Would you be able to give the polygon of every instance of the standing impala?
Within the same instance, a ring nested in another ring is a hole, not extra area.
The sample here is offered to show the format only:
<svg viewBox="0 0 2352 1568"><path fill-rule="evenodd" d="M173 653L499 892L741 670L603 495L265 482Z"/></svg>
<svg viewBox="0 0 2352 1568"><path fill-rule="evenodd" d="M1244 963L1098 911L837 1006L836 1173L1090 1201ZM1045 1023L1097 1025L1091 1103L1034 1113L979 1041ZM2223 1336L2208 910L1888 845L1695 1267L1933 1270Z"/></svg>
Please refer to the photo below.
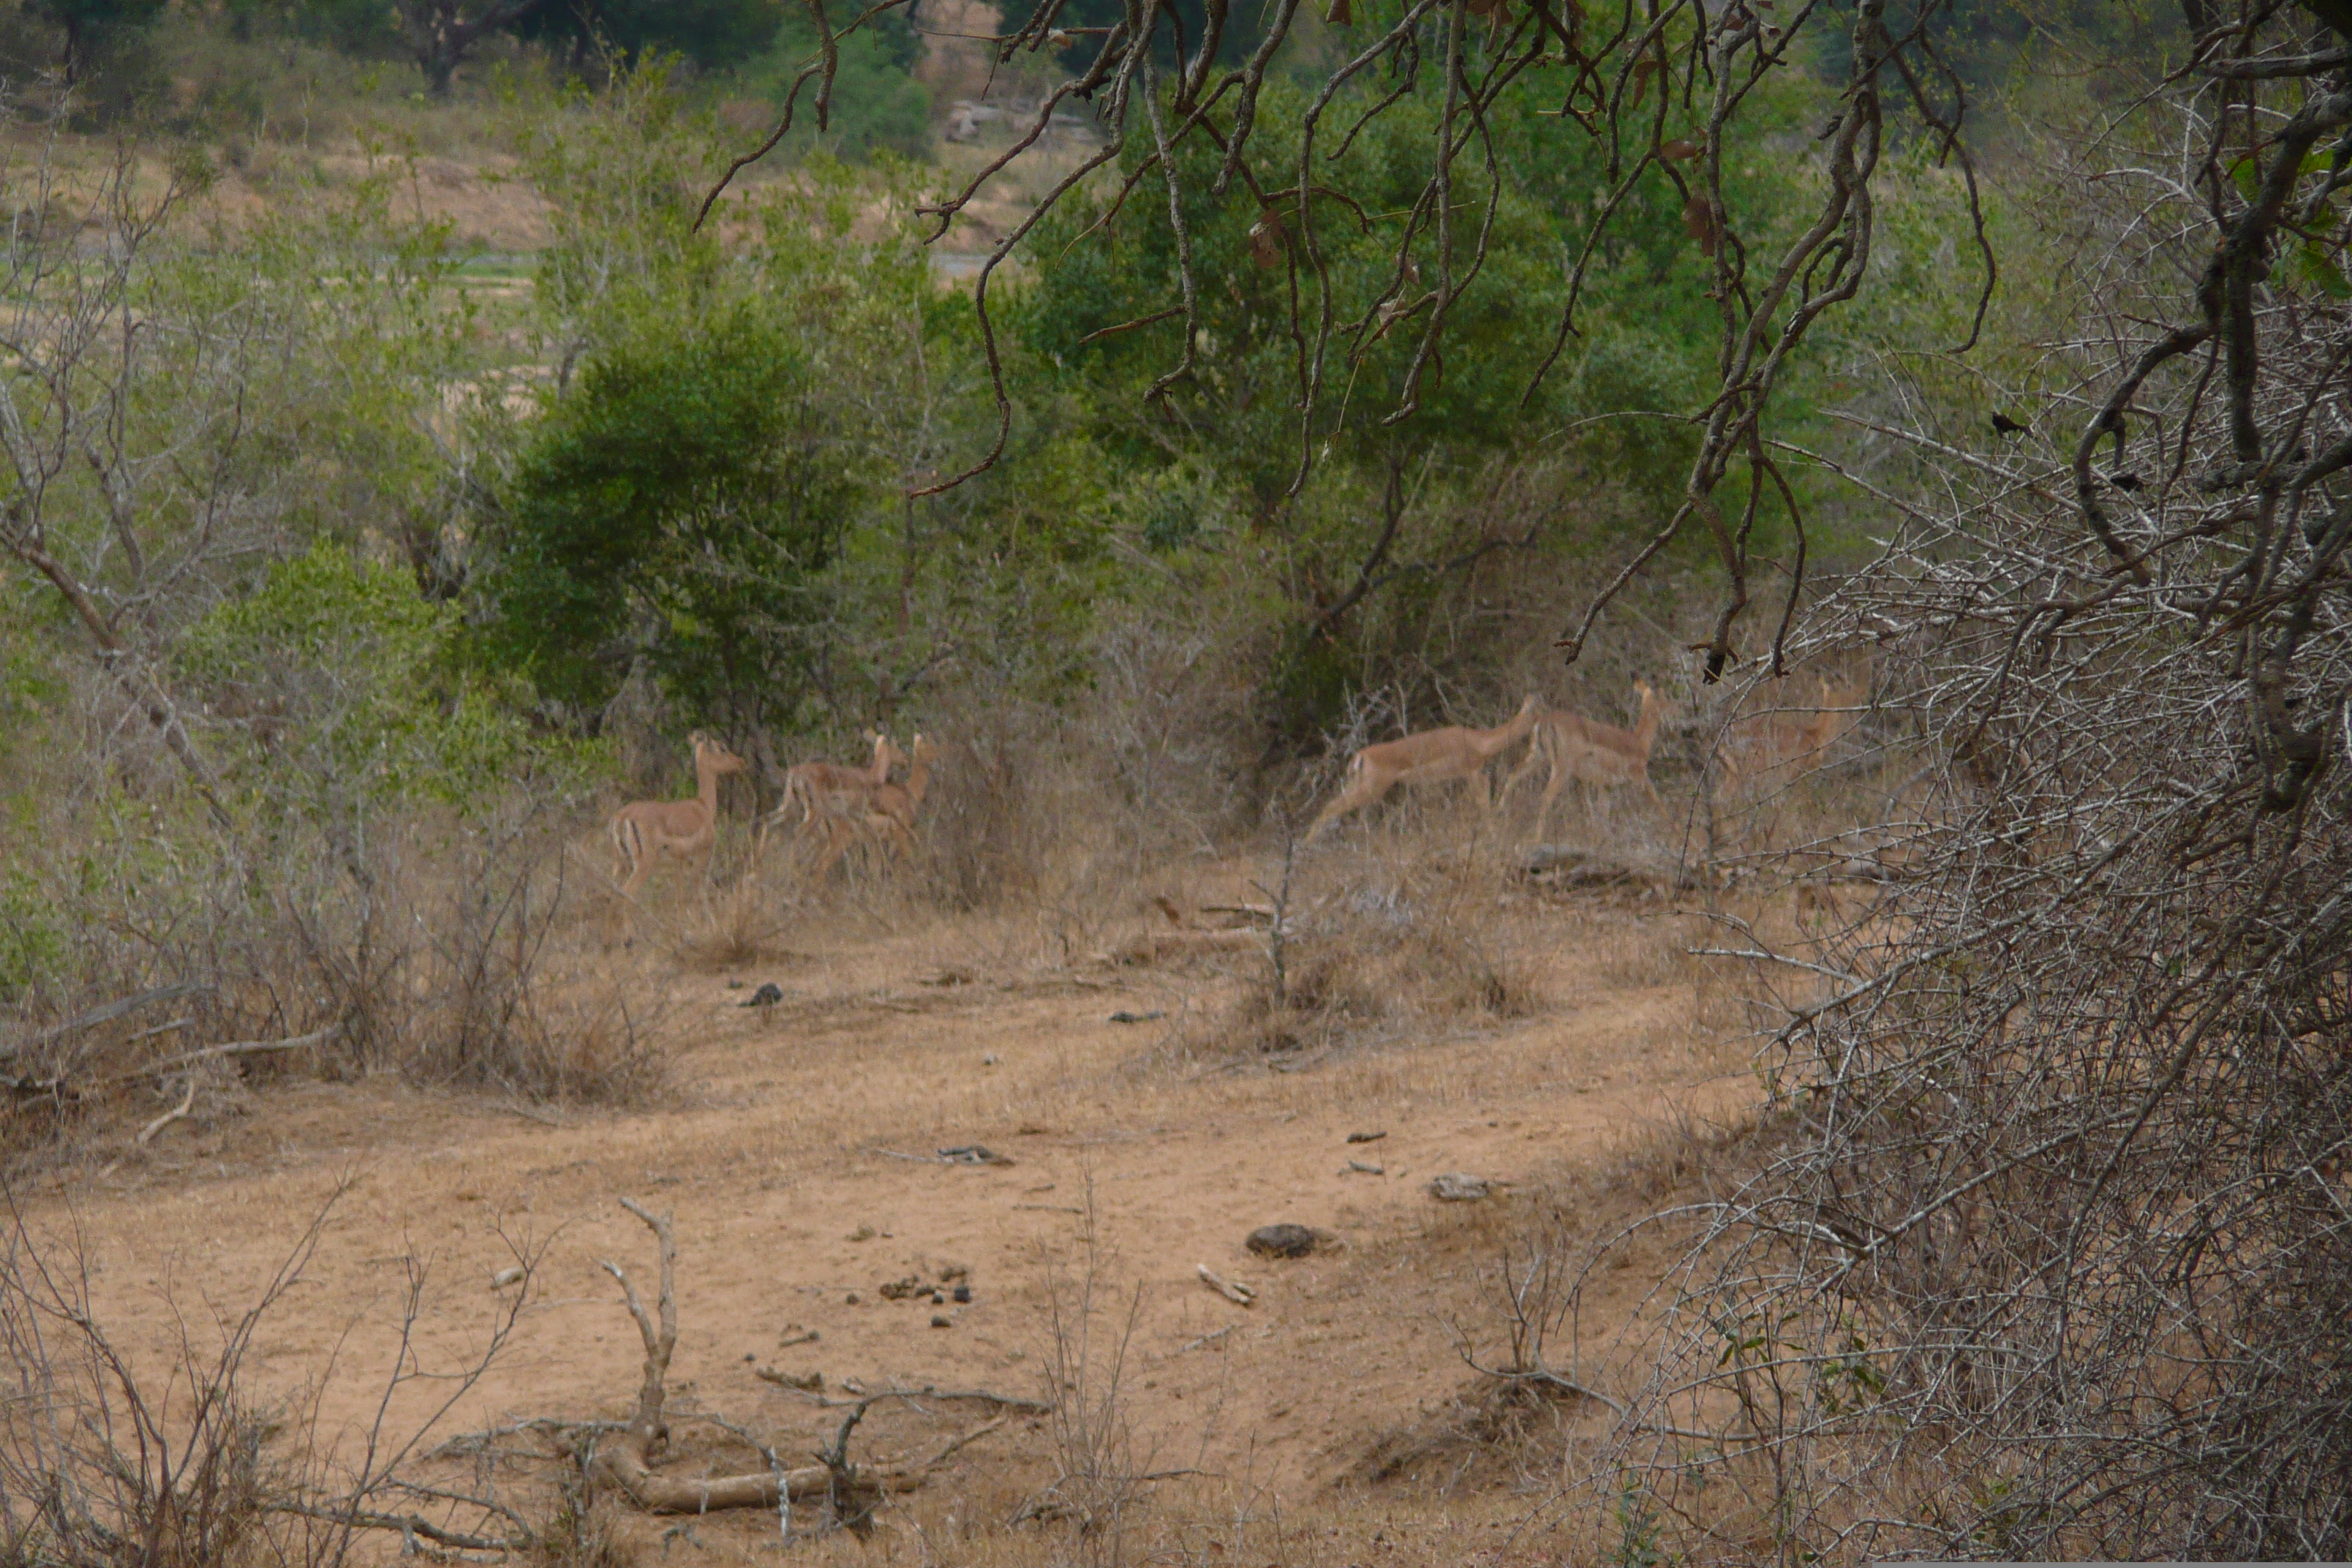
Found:
<svg viewBox="0 0 2352 1568"><path fill-rule="evenodd" d="M1812 770L1858 718L1853 709L1867 697L1867 686L1856 683L1841 693L1825 676L1817 677L1821 709L1808 719L1785 712L1765 715L1736 731L1727 726L1717 753L1720 794L1727 797L1738 794L1742 786L1794 763L1800 774Z"/></svg>
<svg viewBox="0 0 2352 1568"><path fill-rule="evenodd" d="M720 774L742 771L748 764L715 740L698 730L689 736L698 779L698 795L684 801L642 801L625 805L612 817L609 830L616 858L615 874L625 897L633 898L658 856L667 855L706 867L716 840L718 783Z"/></svg>
<svg viewBox="0 0 2352 1568"><path fill-rule="evenodd" d="M1486 764L1528 735L1537 720L1537 698L1530 693L1509 723L1489 730L1449 726L1363 747L1349 760L1341 793L1319 814L1305 840L1311 845L1336 819L1375 803L1399 784L1416 785L1455 779L1477 779L1475 794L1482 810L1491 809Z"/></svg>
<svg viewBox="0 0 2352 1568"><path fill-rule="evenodd" d="M908 772L904 785L886 782L872 786L860 800L845 794L828 802L830 840L824 858L812 875L821 879L860 833L884 837L900 856L911 855L915 847L914 829L918 812L925 801L938 747L920 733L915 734L906 755Z"/></svg>
<svg viewBox="0 0 2352 1568"><path fill-rule="evenodd" d="M1572 778L1595 792L1638 782L1663 815L1664 808L1647 771L1664 706L1653 687L1636 680L1639 711L1633 729L1626 730L1598 722L1569 711L1549 711L1538 719L1528 752L1506 781L1502 794L1507 803L1517 785L1540 762L1549 762L1550 770L1535 825L1538 839L1547 832L1549 816L1564 784Z"/></svg>
<svg viewBox="0 0 2352 1568"><path fill-rule="evenodd" d="M868 731L873 747L872 759L865 768L820 762L803 763L787 771L782 801L760 824L756 842L762 852L770 830L780 824L797 807L801 815L796 837L821 817L832 820L854 809L862 813L873 789L887 783L891 769L908 759L883 732Z"/></svg>

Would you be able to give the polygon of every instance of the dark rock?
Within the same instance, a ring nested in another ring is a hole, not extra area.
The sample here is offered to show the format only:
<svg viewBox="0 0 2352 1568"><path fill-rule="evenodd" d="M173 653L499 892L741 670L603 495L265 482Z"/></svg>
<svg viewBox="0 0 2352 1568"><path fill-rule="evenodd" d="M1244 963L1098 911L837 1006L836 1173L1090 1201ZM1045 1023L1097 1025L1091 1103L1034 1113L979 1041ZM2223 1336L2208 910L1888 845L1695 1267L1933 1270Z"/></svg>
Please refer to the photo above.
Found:
<svg viewBox="0 0 2352 1568"><path fill-rule="evenodd" d="M1308 1227L1294 1224L1278 1224L1262 1227L1250 1234L1245 1242L1248 1250L1256 1255L1268 1258L1297 1258L1307 1256L1317 1249L1319 1238L1318 1233Z"/></svg>

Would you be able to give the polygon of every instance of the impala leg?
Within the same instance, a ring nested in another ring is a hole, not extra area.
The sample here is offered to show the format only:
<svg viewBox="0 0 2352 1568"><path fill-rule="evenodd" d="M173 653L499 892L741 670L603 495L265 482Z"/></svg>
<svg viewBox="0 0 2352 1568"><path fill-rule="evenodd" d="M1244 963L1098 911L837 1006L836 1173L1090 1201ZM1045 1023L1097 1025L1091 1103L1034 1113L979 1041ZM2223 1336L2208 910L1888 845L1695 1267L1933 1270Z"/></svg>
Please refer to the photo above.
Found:
<svg viewBox="0 0 2352 1568"><path fill-rule="evenodd" d="M1385 795L1394 781L1393 775L1373 775L1368 772L1361 773L1328 804L1311 826L1304 843L1311 845L1338 819L1373 804Z"/></svg>
<svg viewBox="0 0 2352 1568"><path fill-rule="evenodd" d="M1507 774L1502 789L1499 804L1506 807L1519 785L1539 763L1547 759L1545 752L1539 742L1530 744L1522 759Z"/></svg>
<svg viewBox="0 0 2352 1568"><path fill-rule="evenodd" d="M837 821L828 824L828 841L812 875L812 879L820 883L828 876L845 852L854 835Z"/></svg>
<svg viewBox="0 0 2352 1568"><path fill-rule="evenodd" d="M1548 838L1549 822L1558 799L1567 780L1567 770L1556 754L1551 760L1551 770L1542 795L1536 824L1538 842Z"/></svg>

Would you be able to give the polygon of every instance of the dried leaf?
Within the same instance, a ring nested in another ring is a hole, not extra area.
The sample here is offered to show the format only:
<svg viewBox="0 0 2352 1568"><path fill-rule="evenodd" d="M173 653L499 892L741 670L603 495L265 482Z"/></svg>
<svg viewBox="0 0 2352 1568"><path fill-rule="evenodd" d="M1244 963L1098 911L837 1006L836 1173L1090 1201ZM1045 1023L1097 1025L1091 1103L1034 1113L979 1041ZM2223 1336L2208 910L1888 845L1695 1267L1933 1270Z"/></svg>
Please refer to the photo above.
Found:
<svg viewBox="0 0 2352 1568"><path fill-rule="evenodd" d="M1658 60L1644 58L1633 63L1632 77L1633 89L1631 103L1631 107L1637 108L1642 104L1650 80L1661 68Z"/></svg>
<svg viewBox="0 0 2352 1568"><path fill-rule="evenodd" d="M1686 236L1697 243L1703 254L1711 258L1717 254L1719 238L1719 227L1713 206L1705 196L1693 196L1685 205L1683 216Z"/></svg>
<svg viewBox="0 0 2352 1568"><path fill-rule="evenodd" d="M1325 15L1325 20L1328 25L1338 26L1349 26L1354 23L1349 0L1332 0Z"/></svg>
<svg viewBox="0 0 2352 1568"><path fill-rule="evenodd" d="M1247 233L1253 260L1261 269L1281 266L1286 257L1288 237L1275 210L1267 207Z"/></svg>
<svg viewBox="0 0 2352 1568"><path fill-rule="evenodd" d="M1660 161L1670 163L1676 163L1699 156L1703 150L1699 144L1685 139L1677 139L1663 143L1657 152Z"/></svg>

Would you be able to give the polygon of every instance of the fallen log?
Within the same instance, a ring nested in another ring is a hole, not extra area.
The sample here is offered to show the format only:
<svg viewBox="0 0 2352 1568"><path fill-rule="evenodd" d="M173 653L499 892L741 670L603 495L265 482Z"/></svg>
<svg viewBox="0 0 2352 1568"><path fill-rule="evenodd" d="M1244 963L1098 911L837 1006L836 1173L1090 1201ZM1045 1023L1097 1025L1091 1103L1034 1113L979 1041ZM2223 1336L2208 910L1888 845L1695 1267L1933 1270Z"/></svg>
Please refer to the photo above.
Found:
<svg viewBox="0 0 2352 1568"><path fill-rule="evenodd" d="M658 1514L696 1514L736 1509L774 1510L794 1501L824 1499L836 1523L862 1531L881 1495L915 1490L954 1453L1003 1426L1010 1416L1003 1415L954 1436L920 1459L862 1466L848 1459L849 1437L870 1406L885 1398L955 1397L928 1391L887 1390L860 1399L848 1410L829 1447L818 1450L818 1465L786 1468L773 1451L737 1426L704 1415L693 1418L712 1421L757 1448L770 1467L765 1471L702 1478L662 1475L653 1467L667 1439L666 1380L677 1333L675 1280L676 1247L669 1215L655 1215L625 1196L621 1205L653 1232L658 1247L658 1292L650 1310L624 1268L610 1260L598 1261L623 1289L625 1303L639 1331L646 1356L636 1406L627 1424L596 1440L587 1468L592 1478L607 1481L643 1511Z"/></svg>
<svg viewBox="0 0 2352 1568"><path fill-rule="evenodd" d="M96 1007L52 1026L0 1046L0 1061L9 1060L23 1052L125 1016L156 1003L211 992L214 987L199 983L180 983L146 991Z"/></svg>
<svg viewBox="0 0 2352 1568"><path fill-rule="evenodd" d="M1676 891L1695 890L1703 886L1697 875L1686 867L1659 863L1640 863L1580 846L1568 845L1538 845L1527 849L1519 858L1520 874L1567 887L1652 886Z"/></svg>

